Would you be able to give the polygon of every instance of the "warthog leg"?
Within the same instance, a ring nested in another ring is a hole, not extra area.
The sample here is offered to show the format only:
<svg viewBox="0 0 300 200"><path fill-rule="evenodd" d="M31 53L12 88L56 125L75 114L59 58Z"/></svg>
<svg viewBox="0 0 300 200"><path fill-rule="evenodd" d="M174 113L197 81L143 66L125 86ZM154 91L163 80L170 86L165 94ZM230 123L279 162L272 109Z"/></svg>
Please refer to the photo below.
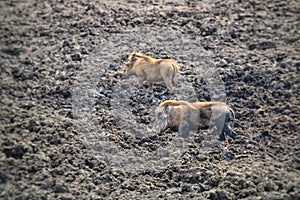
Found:
<svg viewBox="0 0 300 200"><path fill-rule="evenodd" d="M167 82L165 79L165 84L170 94L174 94L174 88L171 82L171 81L168 80Z"/></svg>
<svg viewBox="0 0 300 200"><path fill-rule="evenodd" d="M220 140L223 141L225 140L227 135L234 139L236 138L237 134L237 133L232 130L229 124L230 122L231 120L232 122L233 117L231 113L229 112L230 113L226 113L226 116L224 124L221 135L220 136Z"/></svg>
<svg viewBox="0 0 300 200"><path fill-rule="evenodd" d="M184 138L188 138L190 130L190 125L188 121L182 120L179 127L179 131L180 135Z"/></svg>
<svg viewBox="0 0 300 200"><path fill-rule="evenodd" d="M172 71L169 71L164 74L162 74L162 77L167 88L170 93L170 94L174 94L174 87L172 83L172 77L173 79L172 75Z"/></svg>
<svg viewBox="0 0 300 200"><path fill-rule="evenodd" d="M155 83L151 83L151 88L152 90L158 87L157 86Z"/></svg>
<svg viewBox="0 0 300 200"><path fill-rule="evenodd" d="M145 77L138 77L138 86L139 88L143 88L143 84L145 79Z"/></svg>
<svg viewBox="0 0 300 200"><path fill-rule="evenodd" d="M226 140L226 136L225 132L222 132L219 137L220 142L221 141L225 141Z"/></svg>
<svg viewBox="0 0 300 200"><path fill-rule="evenodd" d="M223 141L227 140L226 139L226 137L227 135L234 139L235 139L237 135L230 127L228 123L226 123L225 122L224 127L220 136L220 140Z"/></svg>
<svg viewBox="0 0 300 200"><path fill-rule="evenodd" d="M233 131L228 123L225 123L224 125L223 132L227 133L225 134L227 135L234 139L237 137L237 134Z"/></svg>

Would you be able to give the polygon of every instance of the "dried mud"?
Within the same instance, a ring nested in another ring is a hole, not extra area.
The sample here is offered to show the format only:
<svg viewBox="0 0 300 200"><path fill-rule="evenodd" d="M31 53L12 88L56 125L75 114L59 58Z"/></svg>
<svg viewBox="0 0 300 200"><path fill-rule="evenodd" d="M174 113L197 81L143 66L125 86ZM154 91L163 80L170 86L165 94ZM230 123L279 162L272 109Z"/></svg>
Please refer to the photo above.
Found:
<svg viewBox="0 0 300 200"><path fill-rule="evenodd" d="M296 1L181 1L110 1L89 3L85 1L32 1L1 1L0 52L1 59L0 142L0 199L295 199L300 198L299 121L299 75L300 65L299 16L300 4ZM203 101L216 100L227 101L237 113L234 128L239 136L234 140L230 139L204 151L201 133L179 153L165 163L160 159L149 167L146 159L141 165L128 166L131 162L125 159L128 151L142 156L150 152L152 157L160 156L152 152L161 152L179 134L170 130L160 135L148 134L153 118L153 109L160 101L171 98ZM138 89L135 78L121 80L118 74L128 54L135 49L156 57L171 57L180 63L181 70L175 95L168 94L162 85L153 90ZM105 142L117 146L117 154L101 148ZM217 82L210 82L210 77L218 77ZM221 87L214 91L214 86Z"/></svg>

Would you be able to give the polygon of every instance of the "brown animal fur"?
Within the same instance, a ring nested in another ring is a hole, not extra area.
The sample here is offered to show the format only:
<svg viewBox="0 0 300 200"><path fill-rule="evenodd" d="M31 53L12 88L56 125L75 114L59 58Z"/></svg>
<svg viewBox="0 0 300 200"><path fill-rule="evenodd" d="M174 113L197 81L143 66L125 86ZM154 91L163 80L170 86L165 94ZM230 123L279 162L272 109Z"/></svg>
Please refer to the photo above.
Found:
<svg viewBox="0 0 300 200"><path fill-rule="evenodd" d="M226 104L222 102L196 102L190 103L185 101L167 100L160 103L155 112L156 118L154 124L154 128L160 132L165 130L168 128L179 129L185 126L189 129L200 128L208 128L211 121L216 121L217 128L221 133L220 138L225 139L226 134L232 137L236 137L236 133L231 130L229 123L234 117L234 113L232 109Z"/></svg>
<svg viewBox="0 0 300 200"><path fill-rule="evenodd" d="M158 60L151 57L138 52L134 52L132 53L128 56L128 60L131 60L135 57L142 58L146 61L150 63L154 63Z"/></svg>
<svg viewBox="0 0 300 200"><path fill-rule="evenodd" d="M231 109L226 103L222 102L198 102L190 103L186 101L169 100L165 100L165 101L160 103L159 106L159 107L171 105L172 106L178 106L183 105L187 106L192 109L197 110L207 107L212 106L221 105L219 106L224 106L226 107L226 111L230 111Z"/></svg>
<svg viewBox="0 0 300 200"><path fill-rule="evenodd" d="M148 81L152 83L165 83L166 86L170 92L170 93L174 93L174 86L175 82L174 81L175 75L179 70L179 68L177 64L174 60L170 59L156 59L141 53L135 52L136 53L131 53L128 57L128 61L126 64L125 72L129 75L134 75L138 78L139 82L139 86L142 87L144 81Z"/></svg>

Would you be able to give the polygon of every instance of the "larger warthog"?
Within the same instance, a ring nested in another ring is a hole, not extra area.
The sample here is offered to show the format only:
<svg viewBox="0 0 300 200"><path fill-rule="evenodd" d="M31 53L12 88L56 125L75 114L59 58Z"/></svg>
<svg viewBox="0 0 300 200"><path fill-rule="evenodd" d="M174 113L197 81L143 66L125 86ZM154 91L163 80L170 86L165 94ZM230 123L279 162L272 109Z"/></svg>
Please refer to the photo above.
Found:
<svg viewBox="0 0 300 200"><path fill-rule="evenodd" d="M234 113L232 109L226 104L222 102L198 102L190 103L185 101L167 100L159 104L155 111L155 121L153 126L153 130L157 133L160 133L164 131L168 128L178 130L186 138L190 130L196 130L205 128L209 128L210 125L215 125L216 129L216 132L220 134L219 138L223 141L226 139L226 134L234 139L237 135L231 128L229 124L234 117Z"/></svg>
<svg viewBox="0 0 300 200"><path fill-rule="evenodd" d="M170 59L155 59L149 56L145 55L141 53L131 53L128 58L126 65L125 71L125 75L129 76L134 75L138 78L139 86L140 87L142 87L144 81L148 81L152 83L164 83L171 94L175 93L174 92L175 80L174 82L175 75L179 70L177 63L174 60Z"/></svg>

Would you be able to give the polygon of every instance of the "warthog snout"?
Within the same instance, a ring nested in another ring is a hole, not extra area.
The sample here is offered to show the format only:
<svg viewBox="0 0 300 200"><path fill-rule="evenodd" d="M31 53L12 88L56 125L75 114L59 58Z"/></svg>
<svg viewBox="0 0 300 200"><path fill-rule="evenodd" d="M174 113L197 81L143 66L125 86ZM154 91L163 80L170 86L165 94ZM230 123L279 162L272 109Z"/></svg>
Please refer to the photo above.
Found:
<svg viewBox="0 0 300 200"><path fill-rule="evenodd" d="M156 117L155 116L155 121L153 125L153 128L152 128L155 133L161 133L167 129L168 127L168 118L167 113L164 113L160 111L156 111L155 115Z"/></svg>
<svg viewBox="0 0 300 200"><path fill-rule="evenodd" d="M121 80L126 79L130 76L128 74L125 70L122 72L120 72L121 74L120 78Z"/></svg>

